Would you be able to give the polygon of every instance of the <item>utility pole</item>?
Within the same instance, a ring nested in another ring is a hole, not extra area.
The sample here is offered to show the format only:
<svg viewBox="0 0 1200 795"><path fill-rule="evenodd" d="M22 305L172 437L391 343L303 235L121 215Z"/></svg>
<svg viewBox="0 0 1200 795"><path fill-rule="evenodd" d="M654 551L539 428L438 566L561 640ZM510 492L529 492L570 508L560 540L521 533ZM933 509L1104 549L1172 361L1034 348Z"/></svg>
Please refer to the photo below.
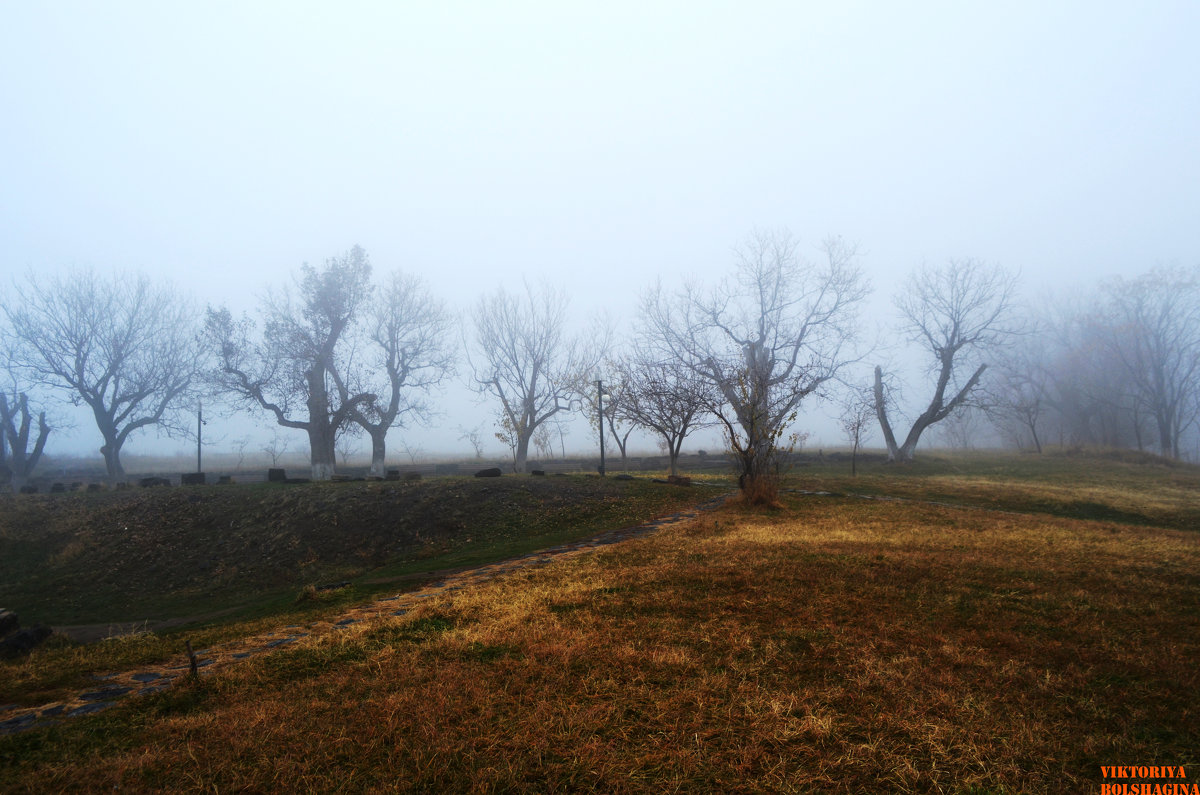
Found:
<svg viewBox="0 0 1200 795"><path fill-rule="evenodd" d="M196 471L199 473L203 471L202 466L201 450L202 444L202 428L203 424L202 406L202 402L198 400L197 429L197 467Z"/></svg>
<svg viewBox="0 0 1200 795"><path fill-rule="evenodd" d="M605 433L603 407L603 389L602 380L597 380L596 383L598 391L598 405L600 441L600 460L599 473L601 477L605 477L605 450L604 439Z"/></svg>

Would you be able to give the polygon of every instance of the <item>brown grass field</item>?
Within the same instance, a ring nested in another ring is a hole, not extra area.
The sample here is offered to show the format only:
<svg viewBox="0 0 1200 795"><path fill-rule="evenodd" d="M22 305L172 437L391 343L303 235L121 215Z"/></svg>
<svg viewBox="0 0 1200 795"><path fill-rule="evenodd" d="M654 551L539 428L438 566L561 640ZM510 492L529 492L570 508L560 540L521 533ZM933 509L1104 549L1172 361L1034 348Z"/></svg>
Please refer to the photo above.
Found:
<svg viewBox="0 0 1200 795"><path fill-rule="evenodd" d="M970 793L1100 792L1104 765L1183 765L1190 786L1200 772L1200 538L1189 519L1200 485L1197 470L1093 460L1082 464L1022 462L1010 477L954 466L858 480L815 470L793 481L799 488L852 488L961 502L962 506L787 494L777 510L732 506L600 553L527 570L426 602L414 613L280 651L160 694L129 701L99 715L0 739L0 790L42 792L68 790L534 792L927 792ZM1127 517L1124 522L1072 516L1083 502ZM1074 466L1081 486L1077 495L1064 474Z"/></svg>

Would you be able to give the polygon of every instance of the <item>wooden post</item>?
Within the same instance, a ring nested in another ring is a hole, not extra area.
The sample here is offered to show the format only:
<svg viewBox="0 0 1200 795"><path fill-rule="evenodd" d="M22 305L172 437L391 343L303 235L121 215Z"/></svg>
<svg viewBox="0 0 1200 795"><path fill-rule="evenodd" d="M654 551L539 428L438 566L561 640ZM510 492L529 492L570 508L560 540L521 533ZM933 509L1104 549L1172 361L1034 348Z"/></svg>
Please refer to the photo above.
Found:
<svg viewBox="0 0 1200 795"><path fill-rule="evenodd" d="M193 650L190 639L185 641L186 649L189 660L190 668L190 675L195 678L198 678L198 662L197 657Z"/></svg>

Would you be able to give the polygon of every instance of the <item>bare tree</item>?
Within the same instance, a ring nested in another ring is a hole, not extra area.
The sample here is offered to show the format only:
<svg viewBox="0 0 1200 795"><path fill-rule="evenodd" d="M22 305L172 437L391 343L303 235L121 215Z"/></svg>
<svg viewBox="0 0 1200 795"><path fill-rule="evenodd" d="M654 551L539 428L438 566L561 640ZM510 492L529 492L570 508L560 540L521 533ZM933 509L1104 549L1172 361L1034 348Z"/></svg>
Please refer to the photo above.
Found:
<svg viewBox="0 0 1200 795"><path fill-rule="evenodd" d="M1014 347L1000 362L990 383L983 391L982 407L996 429L1013 441L1018 449L1024 449L1028 441L1039 455L1043 452L1044 422L1050 407L1049 393L1052 381L1043 357L1045 352L1042 334L1027 338L1028 343Z"/></svg>
<svg viewBox="0 0 1200 795"><path fill-rule="evenodd" d="M350 330L371 294L370 276L371 268L365 251L356 245L346 256L328 259L321 270L303 264L298 282L299 299L294 300L290 289L268 298L262 305L263 331L260 342L251 341L256 326L248 317L236 322L227 309L208 309L205 328L207 337L219 361L211 377L216 387L239 403L271 414L280 426L307 432L313 480L329 480L335 469L335 442L338 432L361 409L372 404L376 397L368 391L351 391L350 364Z"/></svg>
<svg viewBox="0 0 1200 795"><path fill-rule="evenodd" d="M1060 445L1093 445L1116 447L1136 444L1141 450L1144 418L1119 359L1108 343L1110 323L1099 308L1102 302L1096 294L1081 294L1077 291L1068 296L1056 296L1038 311L1037 321L1041 331L1029 344L1018 348L1030 362L1018 365L1035 383L1048 410L1046 434L1053 434Z"/></svg>
<svg viewBox="0 0 1200 795"><path fill-rule="evenodd" d="M422 398L453 371L455 354L450 345L452 318L444 304L433 299L419 279L396 272L378 293L368 312L368 361L365 391L375 394L375 399L362 405L353 418L370 436L372 444L371 474L382 477L385 473L386 435L391 427L405 427L407 421L428 422L432 407Z"/></svg>
<svg viewBox="0 0 1200 795"><path fill-rule="evenodd" d="M405 440L401 440L401 446L412 464L417 464L419 459L423 456L425 452L424 448L419 445L414 445Z"/></svg>
<svg viewBox="0 0 1200 795"><path fill-rule="evenodd" d="M603 330L586 342L580 338L568 336L565 330L567 299L563 291L544 286L538 291L526 284L523 294L512 295L503 289L480 299L473 312L476 357L472 364L474 388L482 394L488 394L500 401L499 420L503 435L496 435L512 449L515 471L524 472L530 442L537 428L569 406L570 398L577 393L579 384L602 358L608 337Z"/></svg>
<svg viewBox="0 0 1200 795"><path fill-rule="evenodd" d="M550 421L554 426L560 445L560 460L566 460L565 443L565 436L569 434L569 429L567 423L562 422L560 418L555 418Z"/></svg>
<svg viewBox="0 0 1200 795"><path fill-rule="evenodd" d="M483 444L481 428L477 426L471 429L467 429L461 425L456 428L461 432L457 439L467 441L470 445L474 453L476 459L483 459Z"/></svg>
<svg viewBox="0 0 1200 795"><path fill-rule="evenodd" d="M79 270L58 278L29 274L23 285L16 285L16 298L0 303L16 342L10 356L22 375L32 383L69 393L71 402L89 406L104 442L101 450L110 480L117 481L125 477L119 454L131 434L152 427L172 434L184 428L178 411L193 390L204 354L196 338L196 314L190 303L167 286L156 286L144 275L114 274L105 278L90 270Z"/></svg>
<svg viewBox="0 0 1200 795"><path fill-rule="evenodd" d="M532 440L536 453L540 459L547 460L553 458L553 438L551 428L549 423L543 423L534 433Z"/></svg>
<svg viewBox="0 0 1200 795"><path fill-rule="evenodd" d="M1163 456L1179 458L1182 433L1197 419L1193 410L1200 392L1200 269L1158 268L1132 281L1116 280L1105 287L1107 327L1104 337L1107 347L1115 353L1122 366L1122 373L1133 393L1135 404L1153 419L1159 449Z"/></svg>
<svg viewBox="0 0 1200 795"><path fill-rule="evenodd" d="M658 436L669 459L670 474L677 475L677 464L683 442L689 433L715 423L710 413L718 395L713 384L699 375L695 369L676 359L659 360L644 351L636 350L631 356L618 366L619 379L624 386L619 402L614 402L618 415L631 424L645 428Z"/></svg>
<svg viewBox="0 0 1200 795"><path fill-rule="evenodd" d="M616 444L620 453L622 471L627 470L628 440L637 427L621 410L621 406L625 403L627 394L631 385L621 372L621 361L613 358L605 368L611 375L605 386L606 394L603 413L609 434Z"/></svg>
<svg viewBox="0 0 1200 795"><path fill-rule="evenodd" d="M251 436L247 434L236 438L232 440L232 449L237 455L236 471L241 472L245 461L245 451L251 440Z"/></svg>
<svg viewBox="0 0 1200 795"><path fill-rule="evenodd" d="M937 425L935 432L938 443L947 448L965 451L975 449L984 431L982 419L982 408L973 403L963 405Z"/></svg>
<svg viewBox="0 0 1200 795"><path fill-rule="evenodd" d="M0 394L0 486L11 485L12 490L17 493L31 476L41 457L51 430L44 406L30 403L28 388L22 381L15 365L10 359L10 353L15 346L9 329L0 325L0 355L5 360L0 366L10 381ZM55 422L55 428L61 427L61 423Z"/></svg>
<svg viewBox="0 0 1200 795"><path fill-rule="evenodd" d="M0 392L0 486L9 481L14 491L18 491L32 475L41 457L51 430L44 410L30 409L27 392L20 391L11 395ZM29 447L33 428L33 411L37 411L36 437L33 437L33 449Z"/></svg>
<svg viewBox="0 0 1200 795"><path fill-rule="evenodd" d="M856 250L833 237L822 246L824 261L817 265L799 258L795 241L787 232L771 233L757 232L737 250L736 273L711 294L690 286L670 300L657 288L648 297L643 308L652 340L663 352L693 368L720 396L713 408L737 462L743 491L752 500L771 501L775 497L777 455L784 430L794 420L802 400L818 393L853 357L846 351L855 334L855 313L868 289L855 262Z"/></svg>
<svg viewBox="0 0 1200 795"><path fill-rule="evenodd" d="M278 467L279 460L290 447L290 440L280 436L277 428L273 428L271 440L262 447L261 449L270 456L272 469Z"/></svg>
<svg viewBox="0 0 1200 795"><path fill-rule="evenodd" d="M624 400L624 393L628 385L622 372L623 366L621 360L608 356L600 367L607 377L598 383L594 381L582 381L577 387L576 392L580 399L580 405L598 439L600 433L606 433L615 441L621 456L621 468L626 469L628 439L636 428L617 408ZM603 401L599 400L603 387Z"/></svg>
<svg viewBox="0 0 1200 795"><path fill-rule="evenodd" d="M927 407L914 421L902 444L897 443L889 417L882 367L875 367L876 412L891 461L910 462L921 435L930 426L945 419L968 401L988 365L979 359L1006 341L1016 331L1012 316L1015 298L1016 276L997 266L988 266L976 260L956 260L941 268L926 267L914 273L905 292L895 301L903 319L901 328L911 341L922 347L933 359L931 370L936 376L934 391ZM962 381L963 369L972 373Z"/></svg>
<svg viewBox="0 0 1200 795"><path fill-rule="evenodd" d="M358 441L358 435L351 430L356 426L350 425L346 425L338 433L335 444L335 451L342 466L347 466L349 457L358 451L359 446Z"/></svg>
<svg viewBox="0 0 1200 795"><path fill-rule="evenodd" d="M851 387L846 393L842 402L842 410L839 420L839 425L852 447L852 476L856 476L857 464L857 455L862 443L870 436L870 426L875 421L874 396L870 389Z"/></svg>

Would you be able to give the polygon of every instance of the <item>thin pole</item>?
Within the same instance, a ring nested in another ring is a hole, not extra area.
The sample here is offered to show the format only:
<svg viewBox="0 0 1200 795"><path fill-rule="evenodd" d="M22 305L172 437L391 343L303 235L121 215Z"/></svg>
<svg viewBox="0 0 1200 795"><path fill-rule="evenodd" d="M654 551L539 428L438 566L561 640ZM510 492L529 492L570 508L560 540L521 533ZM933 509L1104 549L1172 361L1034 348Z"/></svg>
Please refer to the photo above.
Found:
<svg viewBox="0 0 1200 795"><path fill-rule="evenodd" d="M604 435L605 437L603 406L603 389L601 380L597 380L596 383L598 391L598 396L600 443L600 453L601 457L599 471L601 477L605 477L605 454Z"/></svg>
<svg viewBox="0 0 1200 795"><path fill-rule="evenodd" d="M202 472L202 460L201 456L202 440L202 427L203 423L202 414L202 403L198 401L197 432L197 473Z"/></svg>

